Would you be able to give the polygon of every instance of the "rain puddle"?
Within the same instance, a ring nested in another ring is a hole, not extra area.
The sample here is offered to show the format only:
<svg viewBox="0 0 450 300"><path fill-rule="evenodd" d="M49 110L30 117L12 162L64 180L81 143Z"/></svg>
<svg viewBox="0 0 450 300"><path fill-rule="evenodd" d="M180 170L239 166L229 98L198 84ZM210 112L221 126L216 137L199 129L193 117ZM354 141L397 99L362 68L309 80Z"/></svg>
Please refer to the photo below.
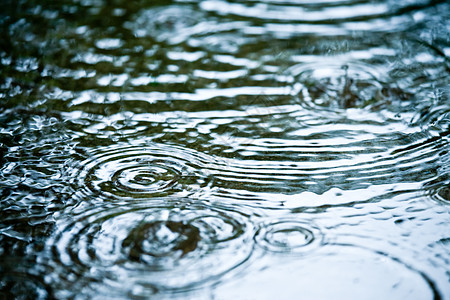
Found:
<svg viewBox="0 0 450 300"><path fill-rule="evenodd" d="M449 97L450 45L450 3L438 0L378 1L354 0L226 0L132 1L72 0L56 1L8 0L0 3L0 299L450 299L450 101Z"/></svg>

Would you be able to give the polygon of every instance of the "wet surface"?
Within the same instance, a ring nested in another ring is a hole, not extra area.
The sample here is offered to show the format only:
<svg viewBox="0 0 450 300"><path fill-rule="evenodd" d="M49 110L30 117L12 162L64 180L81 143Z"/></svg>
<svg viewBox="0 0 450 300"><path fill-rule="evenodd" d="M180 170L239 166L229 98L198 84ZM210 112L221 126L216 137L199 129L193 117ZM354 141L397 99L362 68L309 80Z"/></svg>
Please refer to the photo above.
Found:
<svg viewBox="0 0 450 300"><path fill-rule="evenodd" d="M140 298L169 299L450 299L449 173L450 102L449 98L450 44L449 4L445 1L286 0L248 1L100 1L90 0L38 1L1 1L0 6L0 265L0 298L61 299Z"/></svg>

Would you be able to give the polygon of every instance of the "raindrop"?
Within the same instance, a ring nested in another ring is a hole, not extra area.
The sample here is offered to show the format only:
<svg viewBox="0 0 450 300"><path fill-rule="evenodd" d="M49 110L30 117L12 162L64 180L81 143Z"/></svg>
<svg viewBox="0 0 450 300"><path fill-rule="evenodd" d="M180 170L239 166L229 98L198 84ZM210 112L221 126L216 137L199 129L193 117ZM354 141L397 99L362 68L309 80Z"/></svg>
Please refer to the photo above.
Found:
<svg viewBox="0 0 450 300"><path fill-rule="evenodd" d="M333 62L325 63L301 64L290 68L288 72L293 75L297 84L300 83L299 97L301 101L311 106L324 107L335 109L361 108L378 105L382 105L388 101L385 91L385 85L381 75L374 67L359 63L337 64Z"/></svg>

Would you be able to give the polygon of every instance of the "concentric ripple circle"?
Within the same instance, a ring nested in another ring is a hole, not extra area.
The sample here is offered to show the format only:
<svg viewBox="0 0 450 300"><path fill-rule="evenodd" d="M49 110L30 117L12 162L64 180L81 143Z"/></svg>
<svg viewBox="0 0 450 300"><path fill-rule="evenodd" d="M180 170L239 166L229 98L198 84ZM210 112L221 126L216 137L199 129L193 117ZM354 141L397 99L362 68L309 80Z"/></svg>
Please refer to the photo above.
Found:
<svg viewBox="0 0 450 300"><path fill-rule="evenodd" d="M142 296L156 292L188 290L210 283L237 267L247 260L253 249L253 227L245 215L228 209L211 207L197 203L188 204L185 198L172 203L168 199L152 200L152 205L142 203L133 205L106 205L85 211L80 207L71 212L73 220L67 222L67 213L61 218L58 232L49 244L53 254L52 261L60 273L52 279L57 284L64 278L69 278L68 287L77 282L84 282L85 286L79 288L86 291L95 289L95 284L89 279L104 278L107 285L114 290L115 286L119 287L117 292L133 293ZM64 290L67 286L58 287Z"/></svg>
<svg viewBox="0 0 450 300"><path fill-rule="evenodd" d="M255 270L247 277L221 286L213 292L216 299L296 299L300 298L315 299L368 299L373 300L386 298L391 299L443 299L431 278L419 270L395 257L390 257L387 253L346 245L329 245L323 249L315 256L310 259L293 259L289 257L270 266Z"/></svg>
<svg viewBox="0 0 450 300"><path fill-rule="evenodd" d="M112 175L111 179L117 189L124 192L137 193L150 193L166 189L175 184L181 175L176 169L165 165L161 162L154 160L136 162L131 159L122 161L123 168L119 170Z"/></svg>
<svg viewBox="0 0 450 300"><path fill-rule="evenodd" d="M299 32L320 35L330 35L334 36L362 31L379 32L388 32L405 30L424 19L423 12L445 1L438 0L423 1L419 0L403 1L376 1L352 0L344 1L338 0L322 1L288 0L284 1L274 0L267 0L244 2L236 2L221 0L209 0L200 2L200 8L206 11L224 15L236 16L245 19L253 19L265 21L263 26L266 31L278 33L287 32L294 34Z"/></svg>
<svg viewBox="0 0 450 300"><path fill-rule="evenodd" d="M292 219L283 219L272 222L265 222L260 225L255 237L257 244L266 250L271 252L297 254L304 254L313 250L321 245L323 241L323 237L319 228L310 222L308 223Z"/></svg>
<svg viewBox="0 0 450 300"><path fill-rule="evenodd" d="M81 187L88 194L99 194L103 196L128 199L145 198L160 196L176 193L188 193L190 189L202 183L206 175L201 173L202 167L207 161L206 157L188 150L156 144L149 146L139 146L109 147L97 149L88 160L84 161L79 168L74 169L73 176L75 183L75 188Z"/></svg>
<svg viewBox="0 0 450 300"><path fill-rule="evenodd" d="M295 83L294 90L298 91L301 100L313 106L319 106L333 108L356 108L365 107L371 105L382 105L387 99L387 90L385 90L381 74L372 66L367 66L361 63L341 63L330 62L319 64L315 63L313 64L307 63L291 67L288 71L295 79Z"/></svg>
<svg viewBox="0 0 450 300"><path fill-rule="evenodd" d="M194 10L187 6L179 7L181 6L169 6L147 9L140 12L134 22L126 22L125 27L134 31L137 36L149 36L153 37L159 41L166 41L172 44L178 43L187 39L192 34L194 26L205 17L198 10Z"/></svg>
<svg viewBox="0 0 450 300"><path fill-rule="evenodd" d="M441 186L443 187L431 188L430 189L429 194L431 195L432 199L433 199L439 202L447 204L450 203L450 187L448 186Z"/></svg>
<svg viewBox="0 0 450 300"><path fill-rule="evenodd" d="M439 189L437 195L444 201L450 202L450 187L446 186Z"/></svg>

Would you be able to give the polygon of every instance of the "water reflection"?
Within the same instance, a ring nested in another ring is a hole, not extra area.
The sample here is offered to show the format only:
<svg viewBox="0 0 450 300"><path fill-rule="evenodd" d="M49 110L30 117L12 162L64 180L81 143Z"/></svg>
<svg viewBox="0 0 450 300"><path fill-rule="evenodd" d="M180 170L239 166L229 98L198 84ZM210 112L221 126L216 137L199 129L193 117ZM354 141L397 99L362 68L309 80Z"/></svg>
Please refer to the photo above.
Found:
<svg viewBox="0 0 450 300"><path fill-rule="evenodd" d="M67 0L61 2L20 0L0 2L0 190L0 298L158 298L162 299L295 298L387 298L448 299L449 152L449 19L450 3L442 0L375 1L353 0L260 0L250 1L216 0L156 2Z"/></svg>

